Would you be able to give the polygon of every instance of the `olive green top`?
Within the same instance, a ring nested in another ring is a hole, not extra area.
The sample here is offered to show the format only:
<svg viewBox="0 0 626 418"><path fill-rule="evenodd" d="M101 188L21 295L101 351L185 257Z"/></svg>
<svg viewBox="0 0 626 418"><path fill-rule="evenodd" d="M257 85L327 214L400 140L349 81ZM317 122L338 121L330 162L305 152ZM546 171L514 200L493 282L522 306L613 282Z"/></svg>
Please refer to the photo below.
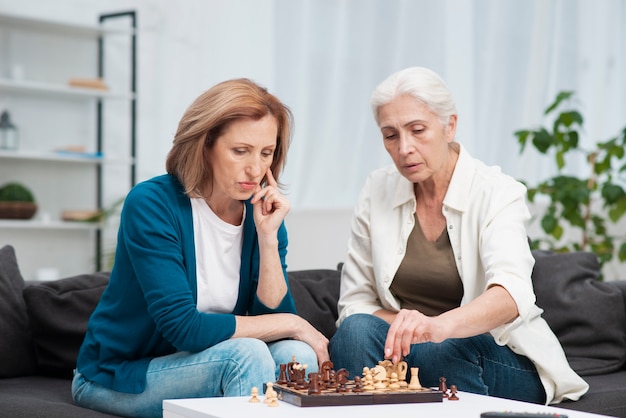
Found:
<svg viewBox="0 0 626 418"><path fill-rule="evenodd" d="M428 316L434 316L459 306L463 295L463 286L457 270L448 234L445 228L435 242L428 241L424 235L418 220L416 218L414 227L408 239L406 253L390 287L391 291L401 303L402 308L409 309L415 309Z"/></svg>

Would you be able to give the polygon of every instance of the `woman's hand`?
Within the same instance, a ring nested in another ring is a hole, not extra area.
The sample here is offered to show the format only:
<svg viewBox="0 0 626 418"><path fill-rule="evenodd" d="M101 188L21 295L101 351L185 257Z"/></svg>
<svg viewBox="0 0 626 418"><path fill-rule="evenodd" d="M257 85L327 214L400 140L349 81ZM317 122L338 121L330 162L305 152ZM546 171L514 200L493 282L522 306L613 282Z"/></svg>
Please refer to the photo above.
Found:
<svg viewBox="0 0 626 418"><path fill-rule="evenodd" d="M294 314L286 313L275 313L255 316L236 316L237 323L235 332L232 338L246 337L259 339L265 342L270 342L282 339L289 338L307 343L315 352L320 366L325 361L330 360L328 349L329 340L306 320Z"/></svg>
<svg viewBox="0 0 626 418"><path fill-rule="evenodd" d="M386 339L384 357L391 360L395 363L401 360L401 358L409 354L411 344L427 342L441 342L450 337L450 333L445 320L440 317L429 317L416 310L401 309L395 316L395 318L391 323Z"/></svg>
<svg viewBox="0 0 626 418"><path fill-rule="evenodd" d="M387 315L390 326L386 339L384 356L395 362L409 354L411 344L430 342L439 343L448 338L465 338L488 332L517 318L518 314L517 305L507 290L499 285L493 285L482 294L471 302L461 307L455 308L433 317L426 316L418 311L402 309L395 316ZM380 312L378 316L385 318Z"/></svg>
<svg viewBox="0 0 626 418"><path fill-rule="evenodd" d="M329 361L330 359L328 348L329 340L306 320L296 315L293 316L301 322L297 326L298 332L293 338L307 343L315 352L318 359L318 365L321 366L324 361Z"/></svg>
<svg viewBox="0 0 626 418"><path fill-rule="evenodd" d="M263 189L259 186L252 197L251 202L254 207L254 218L257 230L260 235L268 235L272 234L275 237L276 232L290 209L290 201L279 191L277 183L269 167L266 172L267 184Z"/></svg>

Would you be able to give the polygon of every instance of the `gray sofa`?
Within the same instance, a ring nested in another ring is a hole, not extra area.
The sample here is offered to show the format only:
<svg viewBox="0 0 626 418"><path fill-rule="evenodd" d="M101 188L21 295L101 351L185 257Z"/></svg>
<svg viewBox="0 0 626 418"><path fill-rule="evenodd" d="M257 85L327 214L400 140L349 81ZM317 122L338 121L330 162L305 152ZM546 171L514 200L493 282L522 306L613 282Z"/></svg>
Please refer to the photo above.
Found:
<svg viewBox="0 0 626 418"><path fill-rule="evenodd" d="M111 416L80 408L73 403L70 392L71 375L78 349L84 334L87 320L108 280L108 273L87 274L41 283L25 282L20 274L13 248L7 245L0 249L0 382L0 417L82 417L102 417ZM533 275L538 305L545 309L544 316L559 338L571 364L591 384L590 392L579 401L561 403L561 407L626 418L626 281L598 282L598 266L595 257L587 253L559 254L537 251L535 257L537 261ZM339 268L289 272L289 282L299 313L330 338L335 331L336 306L339 290Z"/></svg>

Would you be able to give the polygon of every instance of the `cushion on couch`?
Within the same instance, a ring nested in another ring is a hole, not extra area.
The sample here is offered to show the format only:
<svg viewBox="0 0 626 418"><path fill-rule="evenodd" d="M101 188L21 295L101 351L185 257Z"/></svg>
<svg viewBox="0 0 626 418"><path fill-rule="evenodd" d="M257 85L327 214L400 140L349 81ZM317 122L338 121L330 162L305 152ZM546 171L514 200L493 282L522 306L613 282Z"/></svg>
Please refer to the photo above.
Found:
<svg viewBox="0 0 626 418"><path fill-rule="evenodd" d="M532 275L538 306L545 310L543 316L558 338L562 345L571 367L580 375L585 376L609 373L619 370L626 362L626 315L623 295L618 288L598 280L600 273L600 267L595 255L587 252L557 253L535 249L533 253L536 261Z"/></svg>
<svg viewBox="0 0 626 418"><path fill-rule="evenodd" d="M288 272L289 284L292 295L299 315L310 322L316 329L330 339L334 334L336 329L335 322L338 316L337 307L337 301L339 293L340 275L340 270L322 269L316 270L304 270Z"/></svg>
<svg viewBox="0 0 626 418"><path fill-rule="evenodd" d="M35 359L33 351L32 342L28 329L28 320L26 307L22 294L24 282L18 267L15 251L12 246L7 245L0 249L0 358L0 378L28 375L35 372Z"/></svg>
<svg viewBox="0 0 626 418"><path fill-rule="evenodd" d="M77 355L87 329L87 322L108 282L109 273L102 272L93 274L84 274L48 282L41 282L29 285L24 288L23 293L29 317L29 324L34 344L36 359L40 374L70 378L75 367Z"/></svg>

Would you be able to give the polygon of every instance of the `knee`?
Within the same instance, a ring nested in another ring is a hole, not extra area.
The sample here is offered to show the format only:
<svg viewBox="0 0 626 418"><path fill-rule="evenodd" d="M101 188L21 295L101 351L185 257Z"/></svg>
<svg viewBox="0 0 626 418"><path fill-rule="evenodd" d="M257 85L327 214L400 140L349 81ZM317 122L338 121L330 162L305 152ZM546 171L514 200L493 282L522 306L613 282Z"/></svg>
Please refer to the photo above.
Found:
<svg viewBox="0 0 626 418"><path fill-rule="evenodd" d="M294 357L299 364L306 364L308 372L316 372L318 368L317 356L311 347L307 344L301 341L289 340L284 340L269 344L270 350L276 365L285 364L290 363Z"/></svg>
<svg viewBox="0 0 626 418"><path fill-rule="evenodd" d="M260 340L252 338L238 338L231 340L233 344L232 351L232 357L241 367L246 368L250 366L273 370L274 364L272 356L266 343Z"/></svg>
<svg viewBox="0 0 626 418"><path fill-rule="evenodd" d="M353 344L362 342L365 339L369 339L373 337L377 338L381 335L386 336L389 325L378 317L367 314L354 314L344 319L340 325L332 339L336 344L338 340L347 344Z"/></svg>

